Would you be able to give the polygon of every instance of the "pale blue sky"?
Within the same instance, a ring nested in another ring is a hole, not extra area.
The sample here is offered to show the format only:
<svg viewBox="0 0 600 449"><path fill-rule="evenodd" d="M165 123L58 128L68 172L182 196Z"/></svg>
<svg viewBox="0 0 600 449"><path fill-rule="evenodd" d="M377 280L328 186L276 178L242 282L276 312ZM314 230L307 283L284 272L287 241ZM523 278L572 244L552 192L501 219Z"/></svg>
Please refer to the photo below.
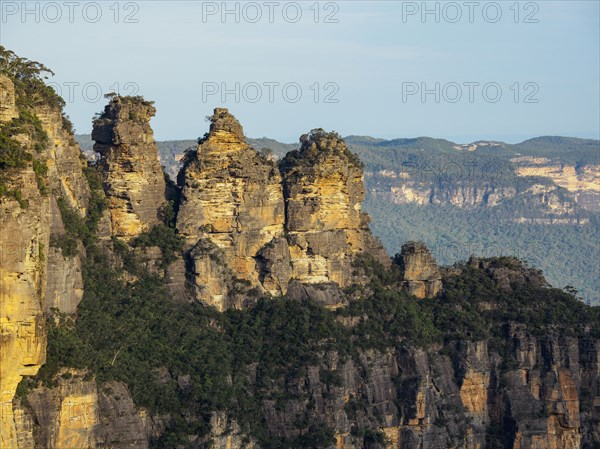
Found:
<svg viewBox="0 0 600 449"><path fill-rule="evenodd" d="M319 22L314 21L314 1L300 2L302 17L296 24L289 21L295 8L283 0L275 7L273 23L269 23L268 6L256 1L264 17L255 24L247 21L255 11L248 8L237 24L232 14L223 23L218 13L203 20L202 13L222 6L222 2L118 2L98 2L102 16L96 24L84 19L83 8L91 20L96 11L93 2L78 2L70 24L68 7L57 1L63 17L53 24L57 12L46 2L29 2L32 13L22 17L22 2L0 1L0 43L20 55L46 64L57 74L52 80L63 87L63 97L68 94L66 83L80 83L66 108L79 132L90 132L92 115L102 109L105 101L87 102L80 86L93 82L86 97L94 99L96 86L108 93L116 83L134 82L142 96L155 101L158 112L152 123L158 140L196 138L208 130L204 118L217 106L228 106L252 137L267 136L292 143L303 133L316 127L336 130L343 135L356 134L389 138L427 135L465 142L481 139L516 141L539 135L563 135L599 138L600 114L600 33L600 1L550 1L528 2L498 2L503 16L494 24L492 2L479 2L470 24L468 7L462 1L456 2L463 16L457 23L449 23L456 12L445 2L439 2L440 20L437 24L434 16L407 15L423 2L360 1L320 2ZM247 90L237 103L231 94L223 105L219 95L202 97L203 83L224 83L232 89L237 81ZM422 102L419 94L403 97L403 90L425 83L431 89L440 82L440 93L454 99L458 83L464 94L457 103L447 102L442 94L437 104L432 93ZM297 83L304 93L296 104L285 100L280 87L275 87L273 102L269 103L267 83ZM502 88L502 97L496 104L485 100L480 87L491 82ZM246 101L255 97L254 82L261 86L264 96L256 104ZM324 103L322 98L337 86L336 103ZM477 83L472 104L465 83ZM322 23L326 14L333 12L337 23ZM314 102L314 85L319 82L320 101ZM123 23L130 12L138 23ZM538 23L523 23L528 12ZM529 92L538 103L523 103ZM286 21L282 12L284 5L290 15ZM521 94L515 103L516 82ZM428 2L428 8L436 8L436 2ZM515 24L515 9L520 12Z"/></svg>

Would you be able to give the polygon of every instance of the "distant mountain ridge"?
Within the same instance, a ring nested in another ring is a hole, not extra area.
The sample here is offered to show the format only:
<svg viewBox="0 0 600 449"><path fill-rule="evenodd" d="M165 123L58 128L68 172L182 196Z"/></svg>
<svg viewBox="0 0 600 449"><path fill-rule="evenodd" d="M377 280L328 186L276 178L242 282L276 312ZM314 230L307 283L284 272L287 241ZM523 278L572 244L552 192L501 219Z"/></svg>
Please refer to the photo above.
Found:
<svg viewBox="0 0 600 449"><path fill-rule="evenodd" d="M465 151L486 152L493 151L498 155L543 157L551 159L558 159L564 163L574 163L578 165L592 164L600 165L600 140L557 136L543 136L532 138L516 144L510 144L500 141L479 140L468 144L461 144L440 138L425 137L384 139L368 136L349 135L343 138L350 147L355 147L359 150L363 147L371 147L405 149L432 151L440 151L446 153L453 153ZM160 155L163 163L180 154L186 149L197 145L197 139L174 140L158 141ZM299 143L285 143L266 137L259 138L248 138L248 143L257 149L270 148L276 156L283 157L287 152L299 148ZM76 139L86 154L92 154L93 142L89 134L77 134Z"/></svg>

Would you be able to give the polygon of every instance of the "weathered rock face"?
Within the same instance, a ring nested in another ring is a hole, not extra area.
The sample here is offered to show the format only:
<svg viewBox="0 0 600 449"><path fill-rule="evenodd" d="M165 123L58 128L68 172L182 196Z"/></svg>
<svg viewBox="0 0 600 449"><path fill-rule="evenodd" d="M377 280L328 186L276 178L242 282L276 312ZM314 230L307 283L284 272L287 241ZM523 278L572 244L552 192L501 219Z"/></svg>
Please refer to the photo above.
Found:
<svg viewBox="0 0 600 449"><path fill-rule="evenodd" d="M45 359L46 337L42 312L56 306L61 312L74 313L83 295L81 268L82 247L73 257L65 257L59 248L51 247L51 235L59 238L65 231L57 201L60 197L67 206L84 217L88 206L89 188L83 170L85 164L80 158L80 150L58 107L38 106L29 111L39 122L48 141L40 147L34 148L38 142L28 134L13 136L32 155L38 170L30 166L11 172L6 180L10 188L20 192L27 205L23 207L10 198L0 196L0 320L2 331L0 378L1 412L1 447L16 447L14 426L22 417L16 411L13 415L11 401L18 383L23 375L35 375ZM14 88L10 79L2 77L3 93L1 122L17 117Z"/></svg>
<svg viewBox="0 0 600 449"><path fill-rule="evenodd" d="M294 398L279 404L277 400L264 399L262 408L269 433L274 438L295 438L310 430L298 428L298 421L319 422L332 431L335 441L329 448L365 449L369 448L414 449L509 447L515 449L575 449L591 443L591 436L598 433L598 417L580 412L580 401L586 400L590 411L592 401L599 401L598 388L591 379L598 380L598 344L587 340L549 335L541 338L529 335L524 327L508 327L504 331L511 350L503 356L518 361L508 368L502 358L493 348L490 341L456 341L428 350L411 347L392 349L386 352L362 351L357 358L342 358L334 352L328 354L323 364L309 368L304 376L286 380L286 389L277 393ZM239 431L234 426L229 435L229 447L240 448ZM333 371L337 372L339 381L331 384L326 374ZM219 442L223 442L222 423L215 421Z"/></svg>
<svg viewBox="0 0 600 449"><path fill-rule="evenodd" d="M591 164L589 165L577 166L558 163L549 159L541 157L522 156L511 160L517 167L517 175L523 177L532 176L548 178L556 185L562 187L575 195L577 203L584 208L590 210L597 211L600 206L600 166Z"/></svg>
<svg viewBox="0 0 600 449"><path fill-rule="evenodd" d="M43 295L46 279L46 255L49 244L50 224L49 202L47 197L42 196L37 186L35 173L30 166L14 172L3 181L12 189L20 191L23 199L28 203L26 208L21 207L18 202L5 196L0 196L0 447L5 448L17 447L15 423L12 402L18 384L23 376L35 375L45 360L46 336L42 315ZM13 102L4 103L0 121L8 121L14 117L14 90L12 82L3 76L0 80L4 87L3 100L7 98ZM27 146L31 144L26 136L16 136Z"/></svg>
<svg viewBox="0 0 600 449"><path fill-rule="evenodd" d="M113 235L128 240L149 229L154 225L159 223L158 212L166 203L166 188L164 175L157 156L157 148L149 122L156 110L150 103L138 98L116 96L112 98L102 114L94 122L92 137L95 141L94 150L101 155L98 163L102 170L104 187L108 198Z"/></svg>
<svg viewBox="0 0 600 449"><path fill-rule="evenodd" d="M387 170L381 170L376 172L370 172L366 174L370 193L374 196L381 198L394 204L407 204L414 203L420 205L437 204L435 205L449 204L460 208L469 209L482 206L487 207L493 207L516 196L518 192L514 186L500 186L485 182L480 183L455 181L451 183L444 183L432 177L423 177L417 174Z"/></svg>
<svg viewBox="0 0 600 449"><path fill-rule="evenodd" d="M451 155L440 159L424 160L414 166L409 158L401 169L379 169L366 173L369 194L394 204L449 205L464 209L470 209L482 207L491 208L505 204L518 203L527 204L527 208L542 216L522 218L545 220L550 223L558 217L570 218L580 209L597 211L599 207L600 187L600 166L592 164L575 166L542 157L522 156L510 159L514 167L495 167L491 162L477 168L477 162L464 160L453 161Z"/></svg>
<svg viewBox="0 0 600 449"><path fill-rule="evenodd" d="M13 82L7 77L3 75L0 75L0 122L5 122L9 121L18 116L15 104L15 91Z"/></svg>
<svg viewBox="0 0 600 449"><path fill-rule="evenodd" d="M47 177L50 189L54 195L63 198L69 207L79 212L83 217L87 209L90 192L88 184L82 169L88 164L82 159L80 147L75 140L72 132L65 128L61 111L55 108L43 107L37 107L35 112L48 136L48 146L46 150L48 171Z"/></svg>
<svg viewBox="0 0 600 449"><path fill-rule="evenodd" d="M242 432L238 424L234 421L230 420L225 413L220 413L214 412L210 418L211 432L208 439L211 443L210 448L213 449L258 449L259 447L252 439Z"/></svg>
<svg viewBox="0 0 600 449"><path fill-rule="evenodd" d="M261 155L246 144L241 125L226 109L215 109L208 135L184 169L182 199L177 220L177 229L186 239L190 246L196 245L199 240L206 239L222 251L224 263L238 278L249 282L251 286L263 286L257 266L256 258L263 248L283 234L284 209L280 175L274 162ZM211 265L204 255L197 251L192 253L200 286L204 282L208 287L199 297L205 301L221 303L228 294L229 289L220 269ZM287 286L287 278L279 281L267 281L263 288L273 294L285 293Z"/></svg>
<svg viewBox="0 0 600 449"><path fill-rule="evenodd" d="M0 374L0 447L12 448L17 446L12 401L18 384L23 376L35 375L45 360L46 338L44 322L42 317L43 299L46 277L46 256L49 243L49 212L47 199L41 196L36 185L35 176L32 169L26 169L13 178L12 183L19 188L29 205L23 210L16 201L0 196Z"/></svg>
<svg viewBox="0 0 600 449"><path fill-rule="evenodd" d="M408 242L402 246L401 253L395 256L395 261L400 267L404 281L404 286L410 294L422 299L423 298L436 296L442 288L441 273L435 260L425 245L420 242Z"/></svg>
<svg viewBox="0 0 600 449"><path fill-rule="evenodd" d="M285 226L290 248L293 278L306 283L319 283L334 282L343 287L352 283L352 256L362 252L368 252L383 263L388 265L388 259L380 244L370 233L368 227L368 216L362 212L361 205L365 195L362 168L358 158L350 152L339 136L334 133L326 133L322 130L313 130L310 134L302 136L300 150L290 152L281 163L286 211Z"/></svg>
<svg viewBox="0 0 600 449"><path fill-rule="evenodd" d="M68 449L111 447L116 449L125 448L146 449L148 445L146 415L145 411L137 411L125 385L118 382L110 382L97 387L95 379L85 380L85 373L72 370L67 370L62 373L57 386L51 389L43 388L36 389L27 395L27 406L22 405L16 409L20 418L17 424L17 430L19 437L19 449L27 448Z"/></svg>
<svg viewBox="0 0 600 449"><path fill-rule="evenodd" d="M50 198L50 212L51 216L50 233L56 239L61 239L65 232L60 211L57 202L58 198L62 199L69 208L77 212L84 218L87 210L90 193L89 186L83 172L86 162L82 160L79 146L74 139L72 132L65 128L60 110L46 107L37 107L36 113L48 137L48 148L42 153L47 167L47 180ZM56 308L65 313L75 313L77 307L83 296L82 261L84 254L83 246L75 255L66 258L60 249L51 246L48 250L48 265L47 280L44 295L44 310L48 311L52 308Z"/></svg>
<svg viewBox="0 0 600 449"><path fill-rule="evenodd" d="M273 295L285 294L290 280L314 284L334 283L343 288L353 282L351 263L355 254L368 251L386 265L390 261L379 243L369 232L367 216L361 210L364 193L361 164L337 135L316 131L302 138L302 148L289 154L278 168L272 160L258 153L246 144L241 125L226 109L215 109L209 132L200 144L196 153L190 155L180 176L183 192L177 220L177 229L187 240L196 280L198 298L221 309L226 308L233 281L237 278ZM222 251L222 261L229 270L224 270L215 259L215 250L205 252L207 241Z"/></svg>

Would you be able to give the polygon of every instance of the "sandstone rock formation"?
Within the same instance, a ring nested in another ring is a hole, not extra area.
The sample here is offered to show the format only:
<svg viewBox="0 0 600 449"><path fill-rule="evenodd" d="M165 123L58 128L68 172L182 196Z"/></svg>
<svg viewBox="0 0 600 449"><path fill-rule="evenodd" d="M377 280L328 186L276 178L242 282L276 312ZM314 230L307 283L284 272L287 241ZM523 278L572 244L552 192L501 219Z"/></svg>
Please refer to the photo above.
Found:
<svg viewBox="0 0 600 449"><path fill-rule="evenodd" d="M491 349L487 341L467 341L453 342L442 351L440 347L427 350L411 347L384 352L362 351L357 359L343 359L336 353L330 353L322 365L311 368L297 379L288 379L290 393L299 397L285 402L285 407L279 406L275 400L264 400L263 411L272 438L294 437L300 434L294 423L306 416L307 409L333 431L335 442L331 447L362 449L374 447L421 449L453 448L476 449L487 447L510 447L516 449L580 449L598 426L596 418L580 413L576 384L581 381L588 388L591 370L598 374L598 343L586 345L583 340L561 338L557 336L533 337L522 328L506 328L503 336L515 345L504 357L518 361L510 368L504 367L498 354ZM334 368L341 378L339 385L332 385L326 381L325 373ZM373 429L368 438L358 430L362 427ZM588 394L596 398L597 387L593 386ZM499 379L505 379L506 384L498 385ZM375 446L378 437L382 446Z"/></svg>
<svg viewBox="0 0 600 449"><path fill-rule="evenodd" d="M371 234L368 228L369 217L360 209L365 195L363 180L362 166L357 157L351 153L339 135L319 129L301 137L301 149L288 153L281 165L286 211L285 229L289 241L293 278L306 283L319 283L334 282L343 288L352 282L351 262L355 255L366 251L385 265L389 265L389 260L380 244Z"/></svg>
<svg viewBox="0 0 600 449"><path fill-rule="evenodd" d="M3 75L0 75L0 122L5 122L9 121L18 116L18 113L15 106L15 91L13 82L7 77Z"/></svg>
<svg viewBox="0 0 600 449"><path fill-rule="evenodd" d="M46 340L44 321L42 317L43 296L46 280L46 256L49 245L49 216L48 201L39 194L33 170L29 169L22 171L13 181L13 185L17 185L28 202L28 209L22 209L16 201L0 197L0 406L0 447L16 448L16 433L12 405L12 401L18 384L23 376L35 375L45 360Z"/></svg>
<svg viewBox="0 0 600 449"><path fill-rule="evenodd" d="M222 268L214 264L203 249L214 244L223 255L223 262L238 278L249 282L251 286L261 286L255 260L262 248L283 234L284 209L280 175L275 164L246 144L241 125L226 109L216 109L211 119L210 131L187 163L182 173L183 181L182 199L177 220L177 229L185 238L189 246L196 246L191 254L198 278L198 297L211 303L221 303L231 290L231 281L223 278ZM265 288L272 294L283 294L287 287L287 279L279 283L266 283ZM198 242L206 239L206 244Z"/></svg>
<svg viewBox="0 0 600 449"><path fill-rule="evenodd" d="M108 200L113 234L127 241L159 223L158 212L165 205L166 186L163 172L157 156L157 148L149 121L156 111L151 103L137 97L126 97L114 96L101 114L94 122L92 137L95 142L94 149L100 156L98 163L102 171L105 190Z"/></svg>
<svg viewBox="0 0 600 449"><path fill-rule="evenodd" d="M74 313L83 295L83 282L81 268L82 248L74 255L66 257L59 248L51 246L51 235L60 239L65 231L60 210L56 204L59 198L75 213L85 217L90 194L88 184L83 172L85 164L80 157L81 152L58 106L40 104L27 112L42 128L32 134L25 133L13 136L32 157L34 165L4 173L4 181L10 188L20 192L25 207L9 197L0 196L0 318L2 333L0 378L2 442L8 447L14 444L14 422L11 403L16 387L22 376L35 374L45 359L46 338L42 313L56 307L61 312ZM11 79L2 76L3 95L1 123L19 115L14 103L16 94Z"/></svg>
<svg viewBox="0 0 600 449"><path fill-rule="evenodd" d="M408 242L403 245L401 252L395 256L395 261L400 267L404 281L404 286L410 294L420 298L433 297L437 295L441 289L442 285L441 278L441 273L435 260L425 245L420 242Z"/></svg>
<svg viewBox="0 0 600 449"><path fill-rule="evenodd" d="M16 409L18 413L17 432L19 439L19 449L40 448L50 449L109 448L117 448L148 449L146 411L137 410L125 385L119 382L109 382L98 386L94 379L86 379L86 373L75 370L64 370L59 377L57 386L51 389L37 388L27 395L27 407L22 406Z"/></svg>
<svg viewBox="0 0 600 449"><path fill-rule="evenodd" d="M72 132L65 128L61 112L58 108L38 107L36 113L48 138L48 148L42 153L47 169L47 180L50 197L50 204L51 236L60 240L65 233L60 210L57 203L58 198L64 201L66 206L78 213L81 217L85 217L90 194L89 186L83 172L86 162L82 160L79 145L75 142ZM48 311L52 308L56 308L65 313L75 313L83 294L82 264L83 248L79 248L78 253L70 257L65 257L60 249L50 246L47 253L48 267L47 279L44 295L44 310Z"/></svg>
<svg viewBox="0 0 600 449"><path fill-rule="evenodd" d="M600 166L592 164L586 165L570 165L556 162L544 157L521 156L510 160L517 166L516 172L518 176L523 177L531 176L547 178L551 180L555 185L562 187L576 196L577 203L586 209L597 211L600 206Z"/></svg>
<svg viewBox="0 0 600 449"><path fill-rule="evenodd" d="M555 328L499 320L492 339L476 338L468 334L425 344L391 336L364 346L344 342L344 337L378 337L365 331L367 326L394 325L397 316L388 316L384 308L381 316L332 314L344 327L364 326L355 334L339 332L341 347L319 339L309 354L299 350L289 367L278 363L282 352L263 352L270 334L262 335L261 316L247 324L259 332L250 334L254 355L245 362L222 360L233 368L221 386L240 388L256 402L245 411L243 401L233 407L264 424L265 437L276 443L295 441L295 446L355 449L413 449L508 447L515 449L547 449L593 447L600 441L600 345L595 328L559 334ZM179 279L186 274L194 280L196 297L220 310L245 307L250 288L275 295L287 292L294 307L314 298L331 309L348 303L350 297L339 288L355 282L351 261L356 255L367 253L386 265L390 260L368 230L367 219L360 209L364 194L360 164L337 135L316 130L301 138L302 148L287 156L279 167L246 145L240 124L224 109L215 110L210 132L187 162L177 228L187 240L187 266L181 258L168 267L160 264L161 248L149 245L124 249L143 260L142 269L151 274L165 274L165 283L180 288ZM78 150L57 109L38 107L34 112L48 137L48 145L31 155L36 162L47 167L46 179L40 180L31 160L2 180L9 188L18 190L26 206L15 197L0 195L0 449L148 448L150 439L167 435L169 422L179 421L190 446L230 449L259 448L259 437L243 426L242 417L198 401L198 415L155 414L137 408L125 383L118 382L97 383L91 372L62 367L52 385L31 384L32 389L15 395L21 377L34 375L45 360L46 338L43 312L55 306L62 312L75 313L82 294L81 262L86 255L80 244L74 256L65 256L60 248L50 246L51 237L67 233L59 205L63 203L82 219L91 202ZM165 200L165 188L148 122L154 109L139 99L114 98L96 123L95 134L111 205L109 221L98 232L103 236L114 234L128 241L158 222L157 212ZM516 262L472 259L467 266L455 268L451 276L461 276L461 270L479 270L497 294L517 295L521 289L546 287L541 273ZM436 296L441 287L441 273L429 251L422 244L410 242L396 258L408 291L418 297ZM178 366L171 372L164 366L151 368L173 381L163 387L185 393L205 387L203 377L191 378L196 366ZM312 317L295 328L279 315L273 327L282 326L292 345L306 337ZM0 93L0 99L8 99L0 113L0 122L15 116L16 110L9 94ZM205 325L217 335L230 329L211 313ZM16 137L29 151L34 144L30 135ZM191 335L184 344L203 344L204 335ZM551 297L564 307L576 307L561 295ZM314 430L327 444L311 445ZM496 305L483 302L481 316ZM214 404L228 404L232 399L225 395ZM236 345L223 336L222 346ZM216 354L231 354L215 346ZM315 308L313 318L325 311Z"/></svg>
<svg viewBox="0 0 600 449"><path fill-rule="evenodd" d="M388 264L388 258L378 241L369 233L367 216L361 210L364 193L361 163L347 148L339 136L318 130L301 138L302 148L289 154L278 168L272 160L260 154L246 144L241 125L226 109L215 109L209 132L201 141L196 152L190 155L179 178L182 185L182 199L177 219L177 229L186 239L196 278L196 289L198 298L221 309L227 308L228 295L236 278L273 295L285 294L290 280L314 284L334 283L343 288L352 282L352 260L357 253L370 252L384 264Z"/></svg>
<svg viewBox="0 0 600 449"><path fill-rule="evenodd" d="M27 207L23 208L15 199L0 195L0 447L5 448L17 447L15 423L12 402L18 384L23 376L35 375L45 360L46 336L43 319L41 315L43 306L43 293L46 281L46 256L49 245L50 225L50 215L48 198L42 195L37 185L35 174L31 165L13 172L10 177L2 173L4 183L8 187L19 191L23 200L27 202ZM0 122L9 120L17 114L13 103L4 103ZM4 76L1 81L8 91L13 93L12 82ZM15 136L26 145L32 145L27 136Z"/></svg>

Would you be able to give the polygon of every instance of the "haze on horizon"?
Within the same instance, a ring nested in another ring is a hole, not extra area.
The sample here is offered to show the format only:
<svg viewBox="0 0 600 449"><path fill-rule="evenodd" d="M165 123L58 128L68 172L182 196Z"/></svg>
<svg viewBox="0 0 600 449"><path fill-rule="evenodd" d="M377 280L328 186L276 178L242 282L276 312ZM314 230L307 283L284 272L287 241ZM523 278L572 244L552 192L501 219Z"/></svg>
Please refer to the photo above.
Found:
<svg viewBox="0 0 600 449"><path fill-rule="evenodd" d="M600 3L592 1L512 2L477 2L473 11L463 2L427 2L422 12L422 2L278 2L273 10L263 2L207 2L195 1L77 2L71 11L64 2L15 2L0 0L0 44L22 56L43 63L57 74L51 79L67 102L66 110L79 133L90 133L93 114L101 111L106 101L101 95L117 89L123 94L135 93L155 102L157 114L152 123L157 140L197 138L208 129L204 118L215 107L228 107L239 119L249 137L267 136L285 142L296 142L299 135L315 127L335 130L344 135L367 135L383 138L431 136L463 143L479 140L502 140L511 143L542 135L559 135L600 139L600 34ZM228 90L224 102L221 96L223 88Z"/></svg>

